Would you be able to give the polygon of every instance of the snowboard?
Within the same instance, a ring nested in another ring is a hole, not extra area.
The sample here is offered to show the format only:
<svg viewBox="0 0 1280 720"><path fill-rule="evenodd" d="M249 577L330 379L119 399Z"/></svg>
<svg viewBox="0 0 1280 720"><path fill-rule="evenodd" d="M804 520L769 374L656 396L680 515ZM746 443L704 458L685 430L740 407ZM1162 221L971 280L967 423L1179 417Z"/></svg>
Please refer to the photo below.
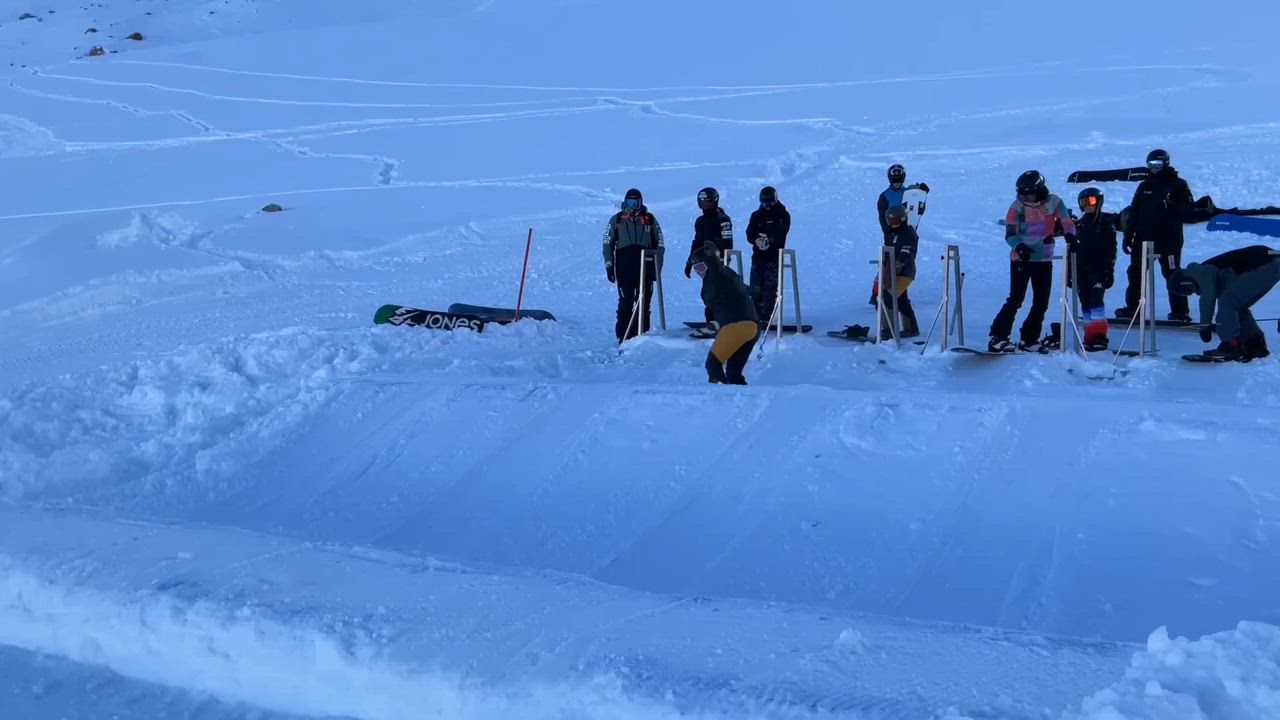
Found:
<svg viewBox="0 0 1280 720"><path fill-rule="evenodd" d="M922 216L926 209L928 191L922 188L917 184L913 184L904 189L903 196L903 204L906 206L908 214L908 224L914 229L918 228Z"/></svg>
<svg viewBox="0 0 1280 720"><path fill-rule="evenodd" d="M1180 357L1185 361L1196 363L1213 364L1236 362L1238 362L1234 360L1211 358L1202 354L1185 354Z"/></svg>
<svg viewBox="0 0 1280 720"><path fill-rule="evenodd" d="M1269 237L1280 237L1280 218L1236 215L1230 214L1217 214L1208 222L1207 230L1211 232L1240 232Z"/></svg>
<svg viewBox="0 0 1280 720"><path fill-rule="evenodd" d="M381 306L375 313L374 323L448 330L465 329L482 332L486 321L478 316L421 309L397 305L390 304Z"/></svg>
<svg viewBox="0 0 1280 720"><path fill-rule="evenodd" d="M1151 174L1147 166L1138 167L1103 170L1078 170L1071 173L1068 178L1068 183L1085 183L1119 181L1123 182L1144 180Z"/></svg>
<svg viewBox="0 0 1280 720"><path fill-rule="evenodd" d="M463 303L454 303L448 307L448 313L473 316L481 318L488 322L494 322L504 324L515 320L515 308L502 308L472 305ZM536 309L522 309L520 311L520 319L545 320L553 321L557 319L548 311Z"/></svg>
<svg viewBox="0 0 1280 720"><path fill-rule="evenodd" d="M812 331L813 326L809 324L804 324L800 326L793 324L783 324L783 333L808 333ZM704 328L708 325L706 321L684 321L684 325L695 330ZM776 332L776 326L770 325L766 332Z"/></svg>
<svg viewBox="0 0 1280 720"><path fill-rule="evenodd" d="M1022 355L1038 354L1040 353L1014 352L995 352L962 346L954 346L948 349L952 352L990 357L999 356Z"/></svg>
<svg viewBox="0 0 1280 720"><path fill-rule="evenodd" d="M1198 329L1203 327L1201 324L1167 320L1155 320L1155 326L1165 328L1187 328ZM1127 318L1108 317L1107 321L1109 325L1114 325L1126 327L1130 324L1131 319ZM1133 323L1135 329L1139 326L1135 320Z"/></svg>
<svg viewBox="0 0 1280 720"><path fill-rule="evenodd" d="M874 335L855 337L847 335L844 331L827 331L827 336L858 343L875 343L876 339ZM910 338L912 344L919 346L925 344L924 340ZM892 342L892 338L886 338L885 342Z"/></svg>

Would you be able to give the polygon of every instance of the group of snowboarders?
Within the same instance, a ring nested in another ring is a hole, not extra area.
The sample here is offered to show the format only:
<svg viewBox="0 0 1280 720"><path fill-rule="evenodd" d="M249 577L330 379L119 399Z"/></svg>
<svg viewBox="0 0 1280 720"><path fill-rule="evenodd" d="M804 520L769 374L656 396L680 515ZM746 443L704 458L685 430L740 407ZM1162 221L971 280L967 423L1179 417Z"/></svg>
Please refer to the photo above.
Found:
<svg viewBox="0 0 1280 720"><path fill-rule="evenodd" d="M1104 294L1113 286L1118 249L1129 255L1124 306L1116 310L1115 318L1133 320L1141 298L1142 243L1152 242L1170 297L1169 321L1191 324L1188 296L1200 295L1201 339L1208 343L1215 330L1222 340L1218 348L1203 353L1209 360L1245 360L1267 356L1266 342L1249 309L1280 281L1280 254L1263 244L1235 250L1182 268L1183 225L1196 209L1189 186L1171 165L1169 152L1157 148L1146 156L1147 177L1141 181L1129 206L1120 213L1104 212L1105 195L1096 187L1087 187L1076 196L1079 216L1051 191L1039 170L1023 172L1015 181L1015 196L1005 216L1005 241L1009 248L1010 291L989 328L988 353L1044 352L1061 346L1060 328L1041 334L1052 293L1056 240L1060 235L1075 257L1067 281L1080 298L1086 351L1108 350L1109 343ZM696 273L701 281L705 323L693 335L715 339L705 361L709 383L746 384L743 370L762 331L770 326L776 306L778 269L791 227L791 216L772 186L764 186L745 232L752 246L750 275L746 281L725 264L726 252L733 249L734 226L715 188L705 187L697 193L698 215L683 272L687 279ZM652 286L661 271L665 248L662 228L635 188L628 190L619 211L608 220L602 247L607 279L617 287L616 337L620 344L649 328ZM906 168L896 163L887 170L889 185L877 198L876 210L884 246L892 248L893 268L882 268L872 291L871 304L898 308L899 337L918 337L920 328L907 290L915 279L919 238L916 228L929 188L923 183L906 185ZM1033 297L1015 344L1010 337L1029 288ZM890 335L887 312L879 318L881 337ZM846 333L866 336L869 329L854 325ZM649 261L641 278L641 256L647 250Z"/></svg>
<svg viewBox="0 0 1280 720"><path fill-rule="evenodd" d="M749 285L724 263L727 251L734 249L733 220L721 206L719 192L713 187L702 188L696 196L700 214L695 220L693 238L684 268L686 279L697 273L702 282L705 326L695 329L694 336L716 338L706 360L709 383L746 384L742 371L761 332L768 324L776 305L778 269L791 225L791 215L772 186L764 186L759 193L759 207L751 214L745 233L752 246ZM603 237L602 249L608 281L616 285L618 296L615 331L619 344L649 328L652 282L661 271L665 246L660 223L645 206L639 189L632 188L626 192L620 211L611 216ZM641 288L640 258L647 249L649 259Z"/></svg>

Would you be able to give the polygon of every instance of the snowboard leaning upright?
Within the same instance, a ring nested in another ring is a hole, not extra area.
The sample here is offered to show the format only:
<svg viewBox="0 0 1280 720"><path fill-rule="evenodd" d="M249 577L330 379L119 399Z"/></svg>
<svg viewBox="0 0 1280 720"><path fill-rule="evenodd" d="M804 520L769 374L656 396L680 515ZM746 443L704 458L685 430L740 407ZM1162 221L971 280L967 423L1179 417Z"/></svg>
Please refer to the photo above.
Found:
<svg viewBox="0 0 1280 720"><path fill-rule="evenodd" d="M914 229L918 228L921 218L926 208L928 192L918 184L914 184L907 187L903 193L903 203L907 209L908 215L908 224Z"/></svg>

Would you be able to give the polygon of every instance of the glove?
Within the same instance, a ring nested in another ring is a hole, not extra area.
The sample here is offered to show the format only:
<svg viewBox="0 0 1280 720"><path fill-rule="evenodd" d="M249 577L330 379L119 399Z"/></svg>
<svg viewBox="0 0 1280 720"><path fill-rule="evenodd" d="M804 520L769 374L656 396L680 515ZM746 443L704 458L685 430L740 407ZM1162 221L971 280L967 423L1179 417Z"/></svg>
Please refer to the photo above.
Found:
<svg viewBox="0 0 1280 720"><path fill-rule="evenodd" d="M762 232L755 237L754 244L760 251L765 251L769 249L771 242L770 237Z"/></svg>
<svg viewBox="0 0 1280 720"><path fill-rule="evenodd" d="M607 278L610 283L615 283L616 279L614 269L612 265L606 265L606 274Z"/></svg>
<svg viewBox="0 0 1280 720"><path fill-rule="evenodd" d="M1122 250L1124 254L1128 255L1132 253L1133 247L1133 240L1132 236L1126 234L1122 240Z"/></svg>
<svg viewBox="0 0 1280 720"><path fill-rule="evenodd" d="M1022 262L1029 262L1033 254L1032 249L1024 243L1019 242L1014 248L1014 251Z"/></svg>
<svg viewBox="0 0 1280 720"><path fill-rule="evenodd" d="M1216 330L1216 324L1210 324L1210 325L1201 329L1199 333L1200 339L1205 343L1211 343L1213 335Z"/></svg>
<svg viewBox="0 0 1280 720"><path fill-rule="evenodd" d="M692 263L691 261L686 263L684 270L684 276L687 278L691 278Z"/></svg>
<svg viewBox="0 0 1280 720"><path fill-rule="evenodd" d="M929 186L923 182L915 183L915 186L927 193L930 192Z"/></svg>
<svg viewBox="0 0 1280 720"><path fill-rule="evenodd" d="M1066 243L1070 249L1074 252L1078 247L1079 241L1077 236L1073 234L1063 235Z"/></svg>

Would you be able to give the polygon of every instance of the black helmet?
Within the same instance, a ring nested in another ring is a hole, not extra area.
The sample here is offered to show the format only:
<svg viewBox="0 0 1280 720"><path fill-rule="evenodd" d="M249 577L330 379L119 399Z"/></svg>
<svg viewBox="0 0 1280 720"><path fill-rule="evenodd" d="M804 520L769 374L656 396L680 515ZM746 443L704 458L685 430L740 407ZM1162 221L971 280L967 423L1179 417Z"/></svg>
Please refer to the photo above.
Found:
<svg viewBox="0 0 1280 720"><path fill-rule="evenodd" d="M905 168L900 164L894 164L889 167L887 173L888 180L892 184L897 184L905 182L906 176Z"/></svg>
<svg viewBox="0 0 1280 720"><path fill-rule="evenodd" d="M1019 197L1029 195L1034 197L1035 201L1042 202L1048 197L1048 190L1046 186L1044 176L1037 170L1030 170L1021 174L1016 182L1016 191Z"/></svg>
<svg viewBox="0 0 1280 720"><path fill-rule="evenodd" d="M717 207L719 200L719 195L717 190L712 187L705 187L697 193L697 201L699 206L704 208Z"/></svg>
<svg viewBox="0 0 1280 720"><path fill-rule="evenodd" d="M761 204L770 203L777 203L777 193L775 188L771 186L764 186L759 193L759 200Z"/></svg>
<svg viewBox="0 0 1280 720"><path fill-rule="evenodd" d="M1089 207L1096 207L1100 209L1103 204L1104 199L1104 195L1102 191L1095 187L1087 187L1079 193L1078 198L1079 207L1083 210Z"/></svg>
<svg viewBox="0 0 1280 720"><path fill-rule="evenodd" d="M623 209L630 207L638 207L644 202L640 190L631 187L626 193L622 205Z"/></svg>
<svg viewBox="0 0 1280 720"><path fill-rule="evenodd" d="M1159 173L1170 165L1170 155L1166 150L1157 148L1149 152L1146 159L1146 165L1152 173Z"/></svg>
<svg viewBox="0 0 1280 720"><path fill-rule="evenodd" d="M895 220L901 223L905 223L908 218L908 212L906 206L901 204L891 206L887 209L885 214L886 222L893 226Z"/></svg>

